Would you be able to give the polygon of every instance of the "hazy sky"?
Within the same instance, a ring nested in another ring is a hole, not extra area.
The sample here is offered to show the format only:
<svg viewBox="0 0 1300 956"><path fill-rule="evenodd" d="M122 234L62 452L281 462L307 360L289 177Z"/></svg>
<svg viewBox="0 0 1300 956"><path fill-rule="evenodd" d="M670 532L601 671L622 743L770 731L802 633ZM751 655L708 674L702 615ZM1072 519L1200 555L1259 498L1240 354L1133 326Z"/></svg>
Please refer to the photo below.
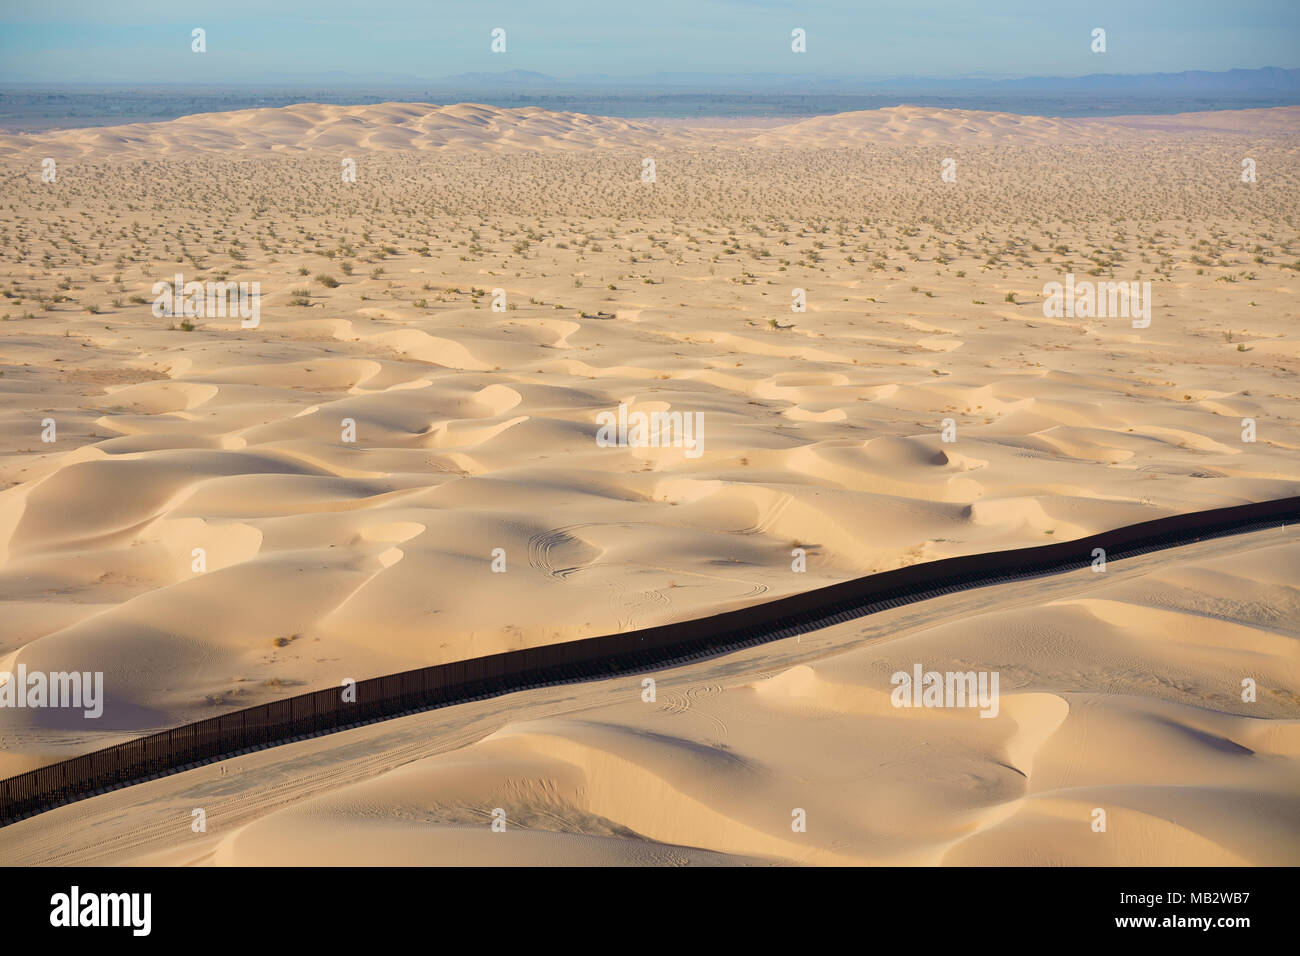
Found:
<svg viewBox="0 0 1300 956"><path fill-rule="evenodd" d="M755 73L808 73L861 76L924 75L947 76L976 72L1023 75L1160 72L1299 65L1300 57L1300 0L982 0L815 0L803 4L763 0L457 0L312 0L303 3L268 0L0 0L0 79L32 79L44 82L258 82L271 73L400 73L429 78L458 73L533 70L562 77L597 72L624 75L664 72ZM1088 48L1093 27L1106 28L1108 52L1094 55ZM789 35L796 26L808 31L807 54L792 54ZM490 32L495 26L507 30L505 54L490 52ZM192 28L207 30L207 53L190 52Z"/></svg>

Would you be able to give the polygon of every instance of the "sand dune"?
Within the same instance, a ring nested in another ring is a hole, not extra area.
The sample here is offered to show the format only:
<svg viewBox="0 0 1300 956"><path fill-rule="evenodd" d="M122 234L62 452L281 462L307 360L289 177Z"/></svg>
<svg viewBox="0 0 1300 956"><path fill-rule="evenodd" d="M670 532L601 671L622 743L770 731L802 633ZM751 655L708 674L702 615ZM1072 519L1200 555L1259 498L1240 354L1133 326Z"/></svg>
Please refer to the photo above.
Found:
<svg viewBox="0 0 1300 956"><path fill-rule="evenodd" d="M658 674L655 702L644 701L639 676L536 691L435 711L242 757L69 806L0 831L0 844L13 862L383 865L605 864L1290 865L1300 856L1297 622L1300 545L1293 530L1212 541L1114 564L1104 577L1088 571L952 596ZM890 675L918 663L937 670L997 670L1002 684L999 712L991 719L972 709L894 708ZM1224 681L1225 660L1246 661L1261 690L1257 704L1242 703L1236 681ZM208 830L194 834L186 824L195 806L207 812ZM1228 641L1202 641L1225 626L1238 636ZM806 832L790 827L796 808L806 812ZM490 829L497 809L505 813L505 831ZM1106 811L1105 830L1093 829L1098 809Z"/></svg>
<svg viewBox="0 0 1300 956"><path fill-rule="evenodd" d="M1258 137L1294 137L1300 128L1300 107L1145 116L1069 119L1024 116L1006 113L907 106L849 112L755 128L703 126L695 128L680 122L638 121L529 107L505 108L476 104L389 103L361 106L310 104L191 115L169 121L19 135L0 135L0 158L36 153L57 158L151 158L227 152L419 152L431 150L586 150L636 147L737 146L824 148L874 144L949 145L1061 145L1190 136L1208 133Z"/></svg>
<svg viewBox="0 0 1300 956"><path fill-rule="evenodd" d="M443 106L413 103L390 103L365 106L313 104L190 115L176 120L31 135L0 137L0 158L16 151L53 150L55 155L165 156L228 151L417 151L445 149L592 149L648 143L668 143L685 139L634 121L574 113L558 113L535 107L503 108L467 103Z"/></svg>
<svg viewBox="0 0 1300 956"><path fill-rule="evenodd" d="M36 671L103 671L105 714L93 723L53 709L0 710L0 772L15 772L151 730L319 687L455 659L693 617L920 561L1070 538L1171 513L1300 494L1295 134L1300 109L1074 121L905 107L763 126L710 128L473 105L299 106L1 139L0 295L0 660ZM1274 804L1290 791L1257 761L1222 785L1258 793L1259 831L1214 830L1206 815L1221 795L1189 797L1183 831L1157 812L1179 775L1241 748L1283 755L1290 730L1258 730L1239 710L1157 690L1231 686L1266 663L1269 687L1294 689L1293 652L1294 554L1278 550L1257 583L1200 567L1185 572L1227 609L1232 588L1258 594L1241 613L1189 616L1125 594L1094 593L908 637L932 657L1029 661L999 718L971 723L881 711L879 659L845 649L832 666L774 659L765 678L721 693L754 754L746 764L679 734L624 713L510 726L466 755L463 776L441 764L410 768L412 788L477 793L527 763L585 816L582 841L539 836L531 853L670 861L956 862L1034 854L1086 801L1122 799L1136 840L1165 862L1279 860L1294 833ZM765 776L764 734L797 750L791 715L824 715L829 749L806 756L886 779L881 797L831 787L810 811L851 836L804 855L762 808L796 799L786 775ZM1150 322L1045 313L1046 285L1076 280L1151 282ZM259 283L259 325L245 328L238 314L155 317L156 282ZM699 446L601 444L602 417L619 410L702 421ZM1188 749L1167 774L1104 755L1128 734ZM951 740L965 777L907 763L923 741ZM1056 851L1074 861L1121 858L1085 836ZM902 814L892 824L849 819L858 798ZM480 836L437 831L429 845L477 853ZM251 860L267 840L250 836L220 850L227 861ZM1078 657L1085 633L1109 663L1100 671ZM844 741L879 731L882 749L856 753ZM1293 696L1269 702L1281 722L1300 718ZM650 805L626 807L626 787L656 794ZM592 775L615 780L610 792L583 789ZM56 181L40 181L43 158L57 160ZM1243 157L1258 164L1257 182L1242 182ZM1040 653L1016 637L1050 634ZM1055 742L1089 741L1077 759Z"/></svg>

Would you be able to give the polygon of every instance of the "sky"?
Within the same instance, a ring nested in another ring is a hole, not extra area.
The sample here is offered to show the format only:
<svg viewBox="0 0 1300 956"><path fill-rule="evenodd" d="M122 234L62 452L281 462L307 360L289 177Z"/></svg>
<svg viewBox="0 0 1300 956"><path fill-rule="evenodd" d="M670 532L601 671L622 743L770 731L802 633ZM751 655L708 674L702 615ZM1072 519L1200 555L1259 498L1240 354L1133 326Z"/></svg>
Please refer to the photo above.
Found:
<svg viewBox="0 0 1300 956"><path fill-rule="evenodd" d="M788 73L865 77L916 75L949 77L977 73L1016 76L1061 76L1300 66L1300 0L1088 0L812 0L796 4L769 0L455 0L311 0L305 3L270 0L0 0L0 81L59 83L255 83L296 74L402 74L428 79L469 72L535 71L561 77L598 73L620 76L656 73ZM806 30L807 53L791 52L791 30ZM191 52L191 30L205 29L207 53ZM1107 52L1090 50L1092 30L1106 29ZM505 29L506 52L491 52L491 30Z"/></svg>

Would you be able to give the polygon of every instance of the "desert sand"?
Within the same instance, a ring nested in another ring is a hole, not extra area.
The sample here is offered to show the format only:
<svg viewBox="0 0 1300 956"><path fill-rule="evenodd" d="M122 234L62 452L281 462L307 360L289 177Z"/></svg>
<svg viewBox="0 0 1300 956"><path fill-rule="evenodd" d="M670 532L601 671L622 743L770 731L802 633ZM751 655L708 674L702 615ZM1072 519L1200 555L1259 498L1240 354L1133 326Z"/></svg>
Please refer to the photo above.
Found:
<svg viewBox="0 0 1300 956"><path fill-rule="evenodd" d="M1300 494L1296 108L1075 121L907 107L751 127L636 121L470 105L305 106L0 138L0 371L0 669L103 671L108 701L97 722L55 710L0 710L0 774L13 773L153 730L302 691L448 660L689 618L933 558L1062 540L1167 514ZM1041 603L1042 584L927 614L924 627L887 631L888 618L819 632L820 659L783 641L723 682L730 658L682 670L656 710L623 687L575 692L569 713L539 692L416 718L445 748L375 757L360 771L239 818L241 830L149 849L175 862L327 861L314 846L373 842L376 861L636 861L1296 863L1298 562L1293 540L1252 537L1161 560L1142 590L1119 575ZM887 674L902 660L986 662L1005 673L999 719L893 711ZM1151 282L1151 320L1044 316L1044 286L1069 274L1079 280ZM703 414L702 449L599 446L599 415L618 409ZM260 318L154 316L155 284L186 281L260 282ZM65 821L133 791L0 830L6 858L40 830L47 860L92 846ZM503 851L463 827L515 793L529 834ZM1122 806L1135 845L1100 844L1077 814L1084 805ZM282 755L239 758L270 792ZM370 729L311 746L366 748ZM809 833L790 833L790 806L809 809ZM1241 677L1259 680L1259 702L1240 701Z"/></svg>
<svg viewBox="0 0 1300 956"><path fill-rule="evenodd" d="M1105 577L1086 571L928 601L791 639L658 673L657 701L645 702L639 676L531 691L419 714L251 754L65 806L0 830L0 847L13 864L108 865L773 865L1294 865L1300 854L1298 755L1295 568L1300 552L1294 533L1273 530L1118 562ZM888 703L888 674L917 660L940 669L996 667L1002 675L1001 709L993 720L971 711L895 709ZM1232 704L1231 662L1248 659L1265 692L1255 705ZM793 810L806 811L807 832L791 832ZM195 809L205 812L206 832L192 831ZM504 833L489 828L496 809L505 813ZM1107 813L1105 833L1091 827L1097 809Z"/></svg>

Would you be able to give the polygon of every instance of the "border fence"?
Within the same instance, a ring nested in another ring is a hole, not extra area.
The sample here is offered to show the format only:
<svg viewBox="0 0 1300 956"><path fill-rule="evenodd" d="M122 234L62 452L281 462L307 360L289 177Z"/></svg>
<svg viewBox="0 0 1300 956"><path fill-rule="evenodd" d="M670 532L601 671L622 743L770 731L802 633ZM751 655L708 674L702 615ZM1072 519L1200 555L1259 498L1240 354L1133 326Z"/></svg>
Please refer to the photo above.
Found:
<svg viewBox="0 0 1300 956"><path fill-rule="evenodd" d="M246 708L133 739L0 780L0 827L75 800L250 751L414 712L547 685L634 673L789 637L880 611L959 590L1091 567L1094 549L1103 549L1107 562L1210 538L1292 524L1300 519L1299 496L1165 517L1068 541L921 563L702 618L609 635L482 656L358 681L354 684L355 701L343 701L342 687L333 687Z"/></svg>

